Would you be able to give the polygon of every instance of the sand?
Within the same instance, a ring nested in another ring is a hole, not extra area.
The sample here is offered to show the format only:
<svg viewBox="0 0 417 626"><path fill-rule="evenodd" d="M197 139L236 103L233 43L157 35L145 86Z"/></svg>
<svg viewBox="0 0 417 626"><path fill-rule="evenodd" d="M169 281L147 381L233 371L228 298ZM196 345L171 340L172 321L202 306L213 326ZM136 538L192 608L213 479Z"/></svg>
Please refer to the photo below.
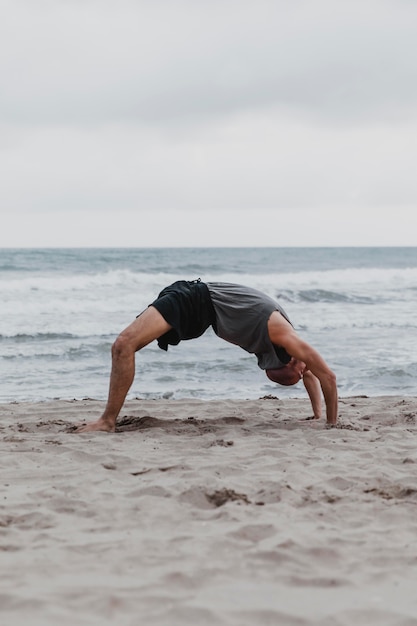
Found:
<svg viewBox="0 0 417 626"><path fill-rule="evenodd" d="M73 425L98 418L104 403L95 400L0 404L1 471L0 490L0 615L2 624L40 626L106 625L211 626L235 625L406 626L417 625L417 398L388 397L340 399L340 427L327 430L324 422L302 421L310 413L308 400L265 398L251 401L127 401L122 411L117 434L73 434Z"/></svg>

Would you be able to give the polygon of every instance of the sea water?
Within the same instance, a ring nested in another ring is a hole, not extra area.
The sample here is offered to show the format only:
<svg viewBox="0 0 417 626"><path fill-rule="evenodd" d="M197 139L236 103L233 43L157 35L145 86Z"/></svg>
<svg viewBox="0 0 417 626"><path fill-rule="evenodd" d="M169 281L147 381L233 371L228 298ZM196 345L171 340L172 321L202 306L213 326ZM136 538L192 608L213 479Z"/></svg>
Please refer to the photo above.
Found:
<svg viewBox="0 0 417 626"><path fill-rule="evenodd" d="M235 282L254 287L277 299L286 311L300 336L319 351L337 375L340 395L417 395L417 248L146 248L138 249L0 249L0 402L85 397L106 400L111 363L111 345L118 333L149 305L166 285L180 279ZM136 376L128 397L155 398L256 398L271 394L281 398L307 396L302 383L290 388L281 387L269 381L256 364L256 357L220 339L209 329L201 338L181 343L164 353L154 341L136 355Z"/></svg>

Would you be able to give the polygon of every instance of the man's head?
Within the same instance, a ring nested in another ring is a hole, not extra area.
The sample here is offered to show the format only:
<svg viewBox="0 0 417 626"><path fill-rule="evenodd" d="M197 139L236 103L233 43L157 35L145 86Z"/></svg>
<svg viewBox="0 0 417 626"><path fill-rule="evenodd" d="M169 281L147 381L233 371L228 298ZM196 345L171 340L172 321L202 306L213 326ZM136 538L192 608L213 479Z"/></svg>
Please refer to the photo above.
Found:
<svg viewBox="0 0 417 626"><path fill-rule="evenodd" d="M267 377L272 381L285 386L290 386L295 384L300 381L303 377L306 367L305 363L294 358L293 357L288 364L280 368L274 369L267 369L266 372Z"/></svg>

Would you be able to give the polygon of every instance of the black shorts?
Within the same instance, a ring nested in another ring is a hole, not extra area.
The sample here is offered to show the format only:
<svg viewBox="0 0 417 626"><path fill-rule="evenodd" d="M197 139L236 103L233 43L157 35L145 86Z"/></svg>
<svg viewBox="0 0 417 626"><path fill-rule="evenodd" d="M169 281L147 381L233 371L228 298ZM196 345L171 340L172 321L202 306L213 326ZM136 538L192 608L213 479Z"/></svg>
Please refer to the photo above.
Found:
<svg viewBox="0 0 417 626"><path fill-rule="evenodd" d="M207 285L199 279L192 281L177 281L162 290L155 301L150 305L157 309L172 328L158 339L158 344L161 349L167 350L169 345L176 345L182 340L187 340L201 336L209 326L215 324L215 313Z"/></svg>

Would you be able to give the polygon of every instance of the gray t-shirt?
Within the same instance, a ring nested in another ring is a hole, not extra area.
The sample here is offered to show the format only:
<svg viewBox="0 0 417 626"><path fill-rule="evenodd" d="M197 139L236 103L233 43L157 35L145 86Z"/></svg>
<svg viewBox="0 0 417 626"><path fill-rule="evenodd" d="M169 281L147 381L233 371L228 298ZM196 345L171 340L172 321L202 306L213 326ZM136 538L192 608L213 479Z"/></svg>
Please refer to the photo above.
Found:
<svg viewBox="0 0 417 626"><path fill-rule="evenodd" d="M274 300L260 291L243 285L228 283L208 282L207 285L216 315L216 326L215 331L217 335L227 341L239 346L248 352L257 356L259 367L264 370L283 367L291 358L282 347L274 346L269 338L267 325L270 315L275 311L279 311L290 324L291 322L282 307Z"/></svg>

